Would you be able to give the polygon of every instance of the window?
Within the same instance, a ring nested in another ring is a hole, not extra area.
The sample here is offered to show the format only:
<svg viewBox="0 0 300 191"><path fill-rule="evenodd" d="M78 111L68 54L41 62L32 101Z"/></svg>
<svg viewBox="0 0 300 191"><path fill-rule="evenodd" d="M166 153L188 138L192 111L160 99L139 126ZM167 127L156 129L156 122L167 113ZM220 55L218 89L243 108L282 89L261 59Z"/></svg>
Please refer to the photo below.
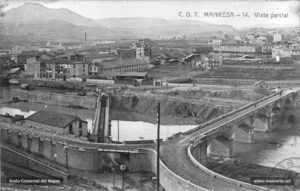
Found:
<svg viewBox="0 0 300 191"><path fill-rule="evenodd" d="M69 134L74 134L73 131L73 125L71 123L69 126Z"/></svg>
<svg viewBox="0 0 300 191"><path fill-rule="evenodd" d="M79 125L79 136L82 136L82 122L80 120Z"/></svg>

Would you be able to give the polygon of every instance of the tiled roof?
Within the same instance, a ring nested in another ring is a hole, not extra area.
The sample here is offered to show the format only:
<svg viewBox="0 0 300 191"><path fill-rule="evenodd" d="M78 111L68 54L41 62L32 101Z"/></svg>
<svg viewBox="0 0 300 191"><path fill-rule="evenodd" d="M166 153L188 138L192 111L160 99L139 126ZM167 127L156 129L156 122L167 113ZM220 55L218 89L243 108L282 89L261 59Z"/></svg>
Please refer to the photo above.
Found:
<svg viewBox="0 0 300 191"><path fill-rule="evenodd" d="M63 128L65 127L75 120L79 120L82 121L79 117L66 114L58 113L57 112L41 110L30 116L25 119L28 120L44 124L56 127Z"/></svg>
<svg viewBox="0 0 300 191"><path fill-rule="evenodd" d="M105 61L98 63L96 61L96 64L103 67L104 68L116 67L123 66L136 65L149 63L148 62L147 60L130 59L121 59L119 60Z"/></svg>

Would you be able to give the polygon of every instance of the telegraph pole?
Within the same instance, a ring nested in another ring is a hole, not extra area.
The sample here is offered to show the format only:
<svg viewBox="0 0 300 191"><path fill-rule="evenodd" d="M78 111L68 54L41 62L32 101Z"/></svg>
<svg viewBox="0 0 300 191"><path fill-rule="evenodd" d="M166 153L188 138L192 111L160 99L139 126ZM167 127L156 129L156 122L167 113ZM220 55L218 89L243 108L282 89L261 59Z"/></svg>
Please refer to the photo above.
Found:
<svg viewBox="0 0 300 191"><path fill-rule="evenodd" d="M158 103L157 114L157 121L158 125L157 126L157 191L161 190L159 189L160 187L160 167L159 169L160 165L159 166L160 162L159 160L160 156L160 103Z"/></svg>

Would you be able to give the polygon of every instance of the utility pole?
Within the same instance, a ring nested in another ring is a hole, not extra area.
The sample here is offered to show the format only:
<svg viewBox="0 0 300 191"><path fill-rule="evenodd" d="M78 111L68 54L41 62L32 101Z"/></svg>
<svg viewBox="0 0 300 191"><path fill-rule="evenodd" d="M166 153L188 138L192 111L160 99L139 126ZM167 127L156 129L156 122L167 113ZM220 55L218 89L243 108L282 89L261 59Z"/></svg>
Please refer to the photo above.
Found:
<svg viewBox="0 0 300 191"><path fill-rule="evenodd" d="M117 117L117 124L118 138L118 142L120 142L119 137L120 132L119 129L119 112L118 110Z"/></svg>
<svg viewBox="0 0 300 191"><path fill-rule="evenodd" d="M160 165L160 103L158 103L157 114L157 124L158 122L157 129L157 191L159 191L160 185L160 167L159 169Z"/></svg>

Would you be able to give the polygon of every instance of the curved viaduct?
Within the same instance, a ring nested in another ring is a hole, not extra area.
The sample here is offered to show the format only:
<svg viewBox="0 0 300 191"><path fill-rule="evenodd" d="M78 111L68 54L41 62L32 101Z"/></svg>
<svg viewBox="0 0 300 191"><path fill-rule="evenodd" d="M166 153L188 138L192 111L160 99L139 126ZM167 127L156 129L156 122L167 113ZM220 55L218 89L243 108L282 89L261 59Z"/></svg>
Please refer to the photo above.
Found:
<svg viewBox="0 0 300 191"><path fill-rule="evenodd" d="M161 178L160 184L168 191L221 190L268 190L265 188L256 186L227 178L211 171L205 167L207 155L213 153L225 155L230 155L231 151L230 145L233 140L253 142L253 130L266 131L272 130L273 119L281 113L287 113L286 119L292 118L287 111L291 110L294 101L297 95L296 91L289 90L282 93L276 93L238 109L232 111L215 119L209 121L168 141L162 143L161 148L160 174ZM84 170L99 172L105 163L104 159L109 155L116 160L126 163L129 171L139 171L137 170L150 171L156 173L156 153L154 145L140 145L108 144L106 143L93 143L70 136L55 134L52 132L47 132L39 128L27 127L2 123L0 123L1 131L1 141L20 147L30 152L70 168L76 168Z"/></svg>

